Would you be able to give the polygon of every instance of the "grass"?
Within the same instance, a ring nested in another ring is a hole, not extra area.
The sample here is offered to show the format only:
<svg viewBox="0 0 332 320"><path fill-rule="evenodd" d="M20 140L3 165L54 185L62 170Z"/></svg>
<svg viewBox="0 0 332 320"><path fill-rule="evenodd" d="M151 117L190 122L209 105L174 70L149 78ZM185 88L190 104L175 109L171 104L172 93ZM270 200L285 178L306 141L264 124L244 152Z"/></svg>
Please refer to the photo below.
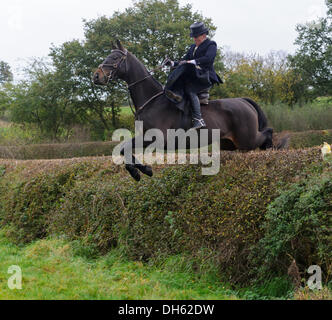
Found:
<svg viewBox="0 0 332 320"><path fill-rule="evenodd" d="M10 123L6 121L0 119L0 128L6 128L10 127Z"/></svg>
<svg viewBox="0 0 332 320"><path fill-rule="evenodd" d="M129 106L125 107L121 107L121 115L133 115L133 114Z"/></svg>
<svg viewBox="0 0 332 320"><path fill-rule="evenodd" d="M313 300L331 299L331 292L326 288L318 292L313 292L307 288L299 290L294 294L287 278L276 278L261 285L234 290L220 282L212 268L208 272L201 274L193 271L193 261L184 256L171 256L161 262L156 261L150 265L127 260L123 255L121 249L115 249L105 256L98 256L93 248L84 245L79 241L70 242L60 239L52 238L41 240L25 246L18 246L12 243L6 238L4 230L0 230L0 300L166 300L236 300L240 299L253 300L284 299ZM19 266L22 270L22 290L10 290L6 284L11 275L7 273L8 268L13 265Z"/></svg>
<svg viewBox="0 0 332 320"><path fill-rule="evenodd" d="M184 259L180 257L171 257L162 265L158 267L145 265L140 262L127 261L122 255L119 249L112 250L107 256L94 258L89 250L76 243L54 238L38 241L26 246L17 246L11 243L6 239L4 231L0 231L0 300L23 300L48 299L57 300L61 299L86 300L116 300L120 299L129 300L133 299L148 300L176 299L183 300L192 299L213 300L236 299L234 293L221 284L214 276L209 274L201 275L195 274L186 269ZM10 276L7 271L11 265L18 265L22 270L22 290L10 290L6 284Z"/></svg>
<svg viewBox="0 0 332 320"><path fill-rule="evenodd" d="M0 145L4 145L2 146L33 144L40 143L44 140L36 126L26 124L24 125L15 124L8 122L0 120Z"/></svg>
<svg viewBox="0 0 332 320"><path fill-rule="evenodd" d="M267 106L261 105L269 121L269 125L273 127L276 132L289 131L294 131L298 132L303 131L332 129L332 101L324 100L320 101L316 101L313 103L309 103L301 107L295 106L292 108L282 104L270 105Z"/></svg>

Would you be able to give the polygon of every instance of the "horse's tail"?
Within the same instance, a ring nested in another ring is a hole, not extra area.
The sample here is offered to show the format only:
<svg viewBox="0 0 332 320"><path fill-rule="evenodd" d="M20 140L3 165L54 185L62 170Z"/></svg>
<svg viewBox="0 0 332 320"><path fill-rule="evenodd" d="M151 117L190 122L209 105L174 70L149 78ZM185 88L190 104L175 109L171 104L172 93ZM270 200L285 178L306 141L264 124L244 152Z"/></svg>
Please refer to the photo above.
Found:
<svg viewBox="0 0 332 320"><path fill-rule="evenodd" d="M259 131L263 131L267 126L268 125L268 121L266 116L261 108L256 102L249 98L242 98L251 104L256 110L258 114L259 127Z"/></svg>

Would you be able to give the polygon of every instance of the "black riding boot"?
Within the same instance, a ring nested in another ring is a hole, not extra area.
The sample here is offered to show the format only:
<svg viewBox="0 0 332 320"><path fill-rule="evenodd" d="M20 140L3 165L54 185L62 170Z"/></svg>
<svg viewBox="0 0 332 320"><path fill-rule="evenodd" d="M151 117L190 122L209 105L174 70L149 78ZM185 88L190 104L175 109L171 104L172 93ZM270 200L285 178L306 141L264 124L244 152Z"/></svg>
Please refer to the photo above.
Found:
<svg viewBox="0 0 332 320"><path fill-rule="evenodd" d="M187 93L190 99L192 107L192 113L193 127L190 129L200 129L204 127L206 127L206 125L202 117L201 112L201 108L199 99L197 95L197 94L191 91L187 92Z"/></svg>

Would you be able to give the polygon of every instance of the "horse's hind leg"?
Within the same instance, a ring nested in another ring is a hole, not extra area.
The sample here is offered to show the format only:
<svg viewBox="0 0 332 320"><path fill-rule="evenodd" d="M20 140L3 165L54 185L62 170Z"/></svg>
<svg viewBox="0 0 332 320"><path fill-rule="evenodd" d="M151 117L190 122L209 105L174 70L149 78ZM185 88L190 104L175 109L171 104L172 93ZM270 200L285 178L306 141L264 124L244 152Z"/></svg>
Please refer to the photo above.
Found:
<svg viewBox="0 0 332 320"><path fill-rule="evenodd" d="M265 150L270 149L273 147L273 139L272 141L273 135L273 129L269 128L267 128L260 132L258 132L256 133L256 137L252 141L250 150L255 150L253 149L260 148L261 150Z"/></svg>
<svg viewBox="0 0 332 320"><path fill-rule="evenodd" d="M265 128L261 133L265 136L265 140L261 146L260 147L261 150L265 150L273 148L273 129L271 128Z"/></svg>
<svg viewBox="0 0 332 320"><path fill-rule="evenodd" d="M265 130L261 132L257 131L255 132L251 131L243 132L237 132L237 134L232 139L239 150L243 150L247 151L254 150L258 148L262 149L260 150L265 150L269 148L272 148L272 138L273 130L271 129L265 129Z"/></svg>

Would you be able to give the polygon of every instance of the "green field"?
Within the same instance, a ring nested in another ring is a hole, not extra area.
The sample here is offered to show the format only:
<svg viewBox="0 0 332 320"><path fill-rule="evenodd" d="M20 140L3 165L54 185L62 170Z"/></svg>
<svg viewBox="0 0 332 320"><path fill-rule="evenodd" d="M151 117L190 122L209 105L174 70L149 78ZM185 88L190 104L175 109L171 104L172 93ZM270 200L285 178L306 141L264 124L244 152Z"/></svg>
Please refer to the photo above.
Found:
<svg viewBox="0 0 332 320"><path fill-rule="evenodd" d="M35 242L26 246L17 246L9 242L2 231L0 235L0 300L15 299L92 299L130 300L135 299L178 299L182 300L193 299L209 299L213 300L236 299L235 293L223 286L213 274L198 275L192 272L190 262L186 262L181 256L175 257L169 257L161 266L149 266L139 262L129 261L121 256L121 250L114 250L102 257L91 257L91 253L88 248L78 244L57 239L48 239ZM10 290L7 285L7 279L11 276L6 272L11 265L18 265L22 270L22 290Z"/></svg>

